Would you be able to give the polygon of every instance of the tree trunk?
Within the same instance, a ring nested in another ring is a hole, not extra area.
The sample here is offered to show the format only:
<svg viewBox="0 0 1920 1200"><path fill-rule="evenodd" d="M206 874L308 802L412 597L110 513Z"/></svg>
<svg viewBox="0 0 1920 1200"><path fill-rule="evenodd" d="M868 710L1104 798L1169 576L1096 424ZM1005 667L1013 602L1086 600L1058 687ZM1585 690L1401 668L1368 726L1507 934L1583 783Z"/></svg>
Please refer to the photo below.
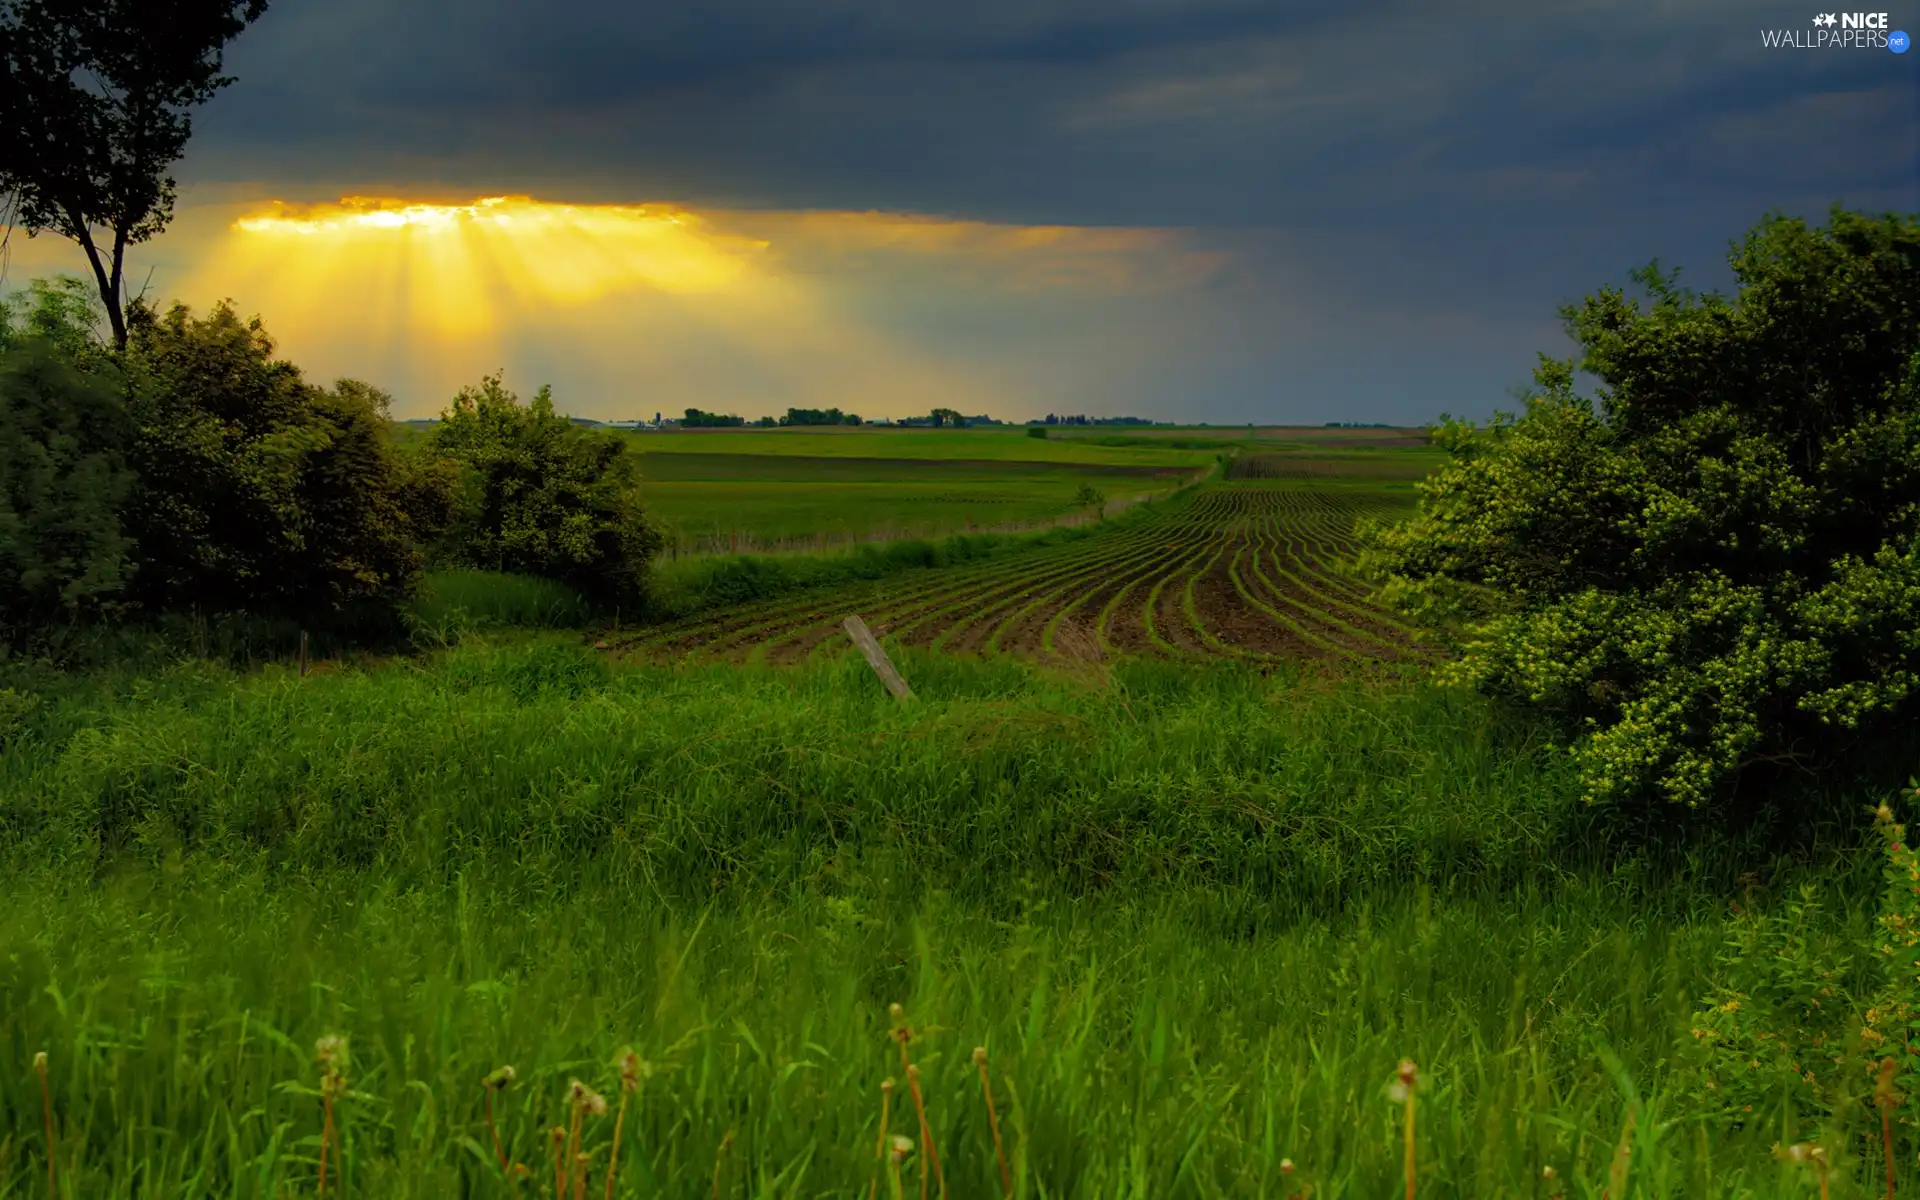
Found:
<svg viewBox="0 0 1920 1200"><path fill-rule="evenodd" d="M76 238L86 254L94 274L96 285L106 309L113 335L116 349L124 350L128 339L125 316L120 303L120 283L121 261L124 251L124 242L117 238L112 274L108 272L87 226L83 223L73 219L70 213L69 219L79 234Z"/></svg>

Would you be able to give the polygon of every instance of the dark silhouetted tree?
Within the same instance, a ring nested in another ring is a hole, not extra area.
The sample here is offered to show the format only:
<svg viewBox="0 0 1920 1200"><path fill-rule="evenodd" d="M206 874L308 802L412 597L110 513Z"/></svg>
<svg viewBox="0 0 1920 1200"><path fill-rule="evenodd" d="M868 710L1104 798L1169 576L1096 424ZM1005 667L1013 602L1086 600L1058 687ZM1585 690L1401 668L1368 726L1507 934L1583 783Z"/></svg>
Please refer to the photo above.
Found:
<svg viewBox="0 0 1920 1200"><path fill-rule="evenodd" d="M234 80L220 74L223 47L266 11L267 0L0 0L0 188L0 202L30 236L49 230L75 242L85 251L118 348L128 341L123 271L125 251L161 232L172 218L176 184L167 169L182 156L191 132L189 112Z"/></svg>

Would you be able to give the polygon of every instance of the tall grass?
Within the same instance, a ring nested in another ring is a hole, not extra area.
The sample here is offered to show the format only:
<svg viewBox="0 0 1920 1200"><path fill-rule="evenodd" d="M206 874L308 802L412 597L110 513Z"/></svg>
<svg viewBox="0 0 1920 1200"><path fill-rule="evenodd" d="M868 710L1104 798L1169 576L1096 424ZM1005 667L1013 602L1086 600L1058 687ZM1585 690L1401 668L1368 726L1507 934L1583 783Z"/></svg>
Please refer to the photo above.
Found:
<svg viewBox="0 0 1920 1200"><path fill-rule="evenodd" d="M427 573L409 610L415 622L426 628L459 628L472 630L498 628L562 629L583 626L597 614L579 593L562 583L541 577L468 569L448 569Z"/></svg>
<svg viewBox="0 0 1920 1200"><path fill-rule="evenodd" d="M508 1195L487 1129L485 1076L511 1063L517 1082L492 1098L505 1149L542 1178L545 1129L569 1125L568 1080L613 1094L627 1046L652 1066L623 1120L618 1195L708 1197L749 1195L864 1196L873 1176L880 1082L900 1072L886 1007L904 1005L930 1128L952 1196L999 1195L1001 1174L971 1048L986 1046L1018 1196L1383 1196L1403 1189L1400 1111L1386 1094L1402 1057L1418 1062L1420 1196L1599 1195L1632 1114L1632 1196L1789 1196L1807 1185L1770 1147L1818 1139L1834 1149L1834 1195L1866 1195L1879 1155L1780 1106L1747 1115L1703 1108L1687 1078L1688 1017L1715 976L1736 879L1764 866L1759 900L1805 882L1832 895L1821 919L1832 938L1864 939L1875 865L1838 829L1797 860L1774 861L1725 839L1684 843L1662 860L1614 844L1609 824L1573 803L1574 782L1528 730L1484 706L1407 681L1122 664L1105 690L1019 664L901 655L919 701L896 705L855 660L799 670L612 668L566 636L550 635L309 677L187 664L139 676L37 678L0 762L0 1197L26 1196L45 1181L34 1051L49 1052L63 1189L84 1196L277 1196L314 1187L324 1118L315 1040L340 1034L350 1047L327 1191L342 1196ZM612 1138L611 1117L581 1127L597 1190ZM895 1131L919 1134L898 1092Z"/></svg>

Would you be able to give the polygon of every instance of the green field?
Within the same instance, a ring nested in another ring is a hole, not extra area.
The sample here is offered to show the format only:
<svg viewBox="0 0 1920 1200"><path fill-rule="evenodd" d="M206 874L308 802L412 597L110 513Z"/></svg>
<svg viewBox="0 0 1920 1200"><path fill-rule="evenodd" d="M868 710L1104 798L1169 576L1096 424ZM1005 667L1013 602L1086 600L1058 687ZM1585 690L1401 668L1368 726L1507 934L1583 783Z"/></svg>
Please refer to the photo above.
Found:
<svg viewBox="0 0 1920 1200"><path fill-rule="evenodd" d="M857 540L937 537L965 531L1035 527L1081 515L1074 496L1085 486L1104 494L1112 512L1143 496L1164 493L1214 466L1224 454L1273 462L1287 476L1408 481L1421 477L1437 460L1430 447L1317 445L1309 442L1149 440L1107 431L1095 437L1058 434L1044 442L1016 430L890 430L861 428L826 431L710 431L632 435L642 450L649 508L669 538L670 554L815 548Z"/></svg>
<svg viewBox="0 0 1920 1200"><path fill-rule="evenodd" d="M1015 459L950 460L767 453L689 453L651 450L643 458L648 510L668 535L674 551L780 548L863 539L935 537L964 530L1035 526L1076 513L1075 496L1082 487L1094 487L1114 505L1148 493L1168 491L1197 471L1191 462L1145 463L1050 462Z"/></svg>
<svg viewBox="0 0 1920 1200"><path fill-rule="evenodd" d="M1223 659L1290 661L1305 658L1397 660L1414 654L1405 625L1373 603L1368 586L1348 570L1358 521L1402 514L1413 498L1406 482L1304 479L1217 484L1185 493L1131 519L1102 526L1084 538L933 572L920 572L706 613L616 642L622 652L659 657L693 652L780 662L850 651L837 626L848 613L860 613L877 631L905 644L984 654L1009 653L1031 658L1147 656L1207 663Z"/></svg>
<svg viewBox="0 0 1920 1200"><path fill-rule="evenodd" d="M1021 428L952 430L846 427L770 430L718 429L626 434L640 454L648 511L667 538L667 555L809 550L855 542L938 537L970 531L1037 528L1087 515L1076 499L1082 488L1092 487L1114 512L1143 496L1166 492L1216 465L1218 456L1239 448L1237 441L1218 441L1194 448L1123 439L1109 446L1076 438L1034 439ZM426 434L417 426L402 426L395 435L405 444L418 445Z"/></svg>

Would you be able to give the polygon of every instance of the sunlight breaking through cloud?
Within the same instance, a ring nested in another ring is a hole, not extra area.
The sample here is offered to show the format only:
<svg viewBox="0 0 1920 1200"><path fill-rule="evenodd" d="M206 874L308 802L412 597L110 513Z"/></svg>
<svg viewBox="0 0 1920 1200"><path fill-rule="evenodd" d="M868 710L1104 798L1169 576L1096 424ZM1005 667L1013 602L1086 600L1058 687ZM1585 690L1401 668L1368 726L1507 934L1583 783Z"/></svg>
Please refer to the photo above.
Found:
<svg viewBox="0 0 1920 1200"><path fill-rule="evenodd" d="M942 406L988 412L1009 400L984 366L938 350L940 329L901 325L871 309L872 295L893 294L1003 312L1021 296L1050 292L1089 300L1185 291L1207 284L1226 266L1222 256L1195 249L1181 231L1010 225L883 212L692 211L672 204L587 205L508 194L454 203L358 196L307 206L275 201L229 219L173 291L198 308L227 295L246 313L259 312L292 357L318 374L351 373L417 395L443 394L502 361L560 378L605 380L579 401L596 408L643 394L645 408L732 404L762 411L793 403L887 412Z"/></svg>

